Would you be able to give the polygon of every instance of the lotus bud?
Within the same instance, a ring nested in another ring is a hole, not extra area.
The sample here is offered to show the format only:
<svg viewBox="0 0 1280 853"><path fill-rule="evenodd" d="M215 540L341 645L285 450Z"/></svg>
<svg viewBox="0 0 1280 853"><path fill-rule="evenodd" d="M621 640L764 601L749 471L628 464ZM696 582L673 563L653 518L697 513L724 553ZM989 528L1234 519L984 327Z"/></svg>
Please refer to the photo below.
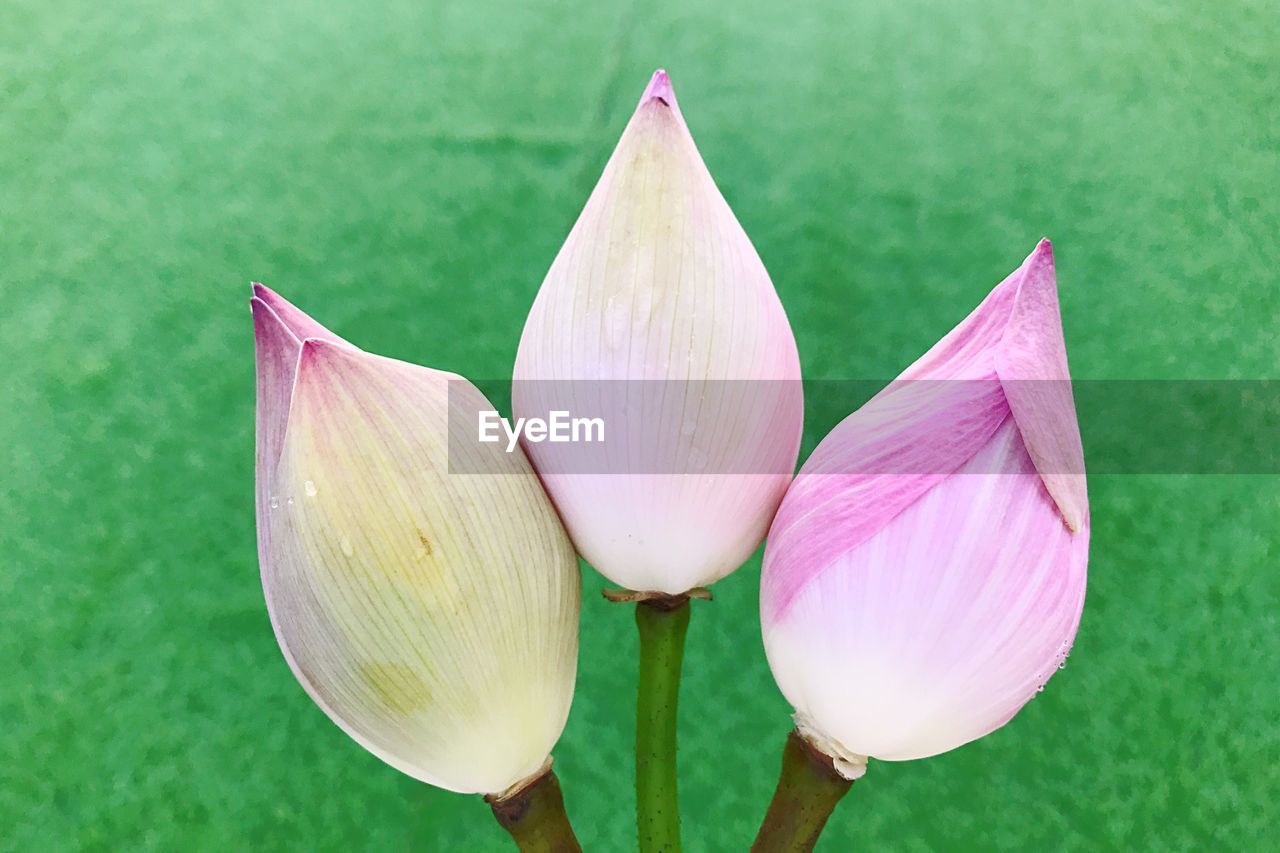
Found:
<svg viewBox="0 0 1280 853"><path fill-rule="evenodd" d="M1082 448L1070 384L1050 244L1044 240L1017 270L996 287L974 312L871 401L839 424L821 443L789 489L770 532L762 578L763 636L769 663L783 693L796 709L798 730L853 779L869 757L903 761L942 753L987 734L1009 721L1063 663L1074 639L1083 606L1090 527Z"/></svg>
<svg viewBox="0 0 1280 853"><path fill-rule="evenodd" d="M450 407L488 405L474 386L450 374L366 353L341 340L267 288L255 284L252 303L257 353L257 514L262 580L271 621L284 656L307 693L341 729L378 758L419 780L457 792L496 794L528 779L544 767L565 723L574 687L580 588L576 554L524 454L494 450L485 475L451 475L448 461Z"/></svg>
<svg viewBox="0 0 1280 853"><path fill-rule="evenodd" d="M512 404L517 416L543 418L556 409L600 418L607 434L603 446L527 443L531 457L581 554L606 576L627 589L676 595L717 580L738 567L760 543L794 470L802 425L802 394L797 349L788 320L764 266L701 159L664 71L655 72L590 198L546 276L526 322L515 365Z"/></svg>

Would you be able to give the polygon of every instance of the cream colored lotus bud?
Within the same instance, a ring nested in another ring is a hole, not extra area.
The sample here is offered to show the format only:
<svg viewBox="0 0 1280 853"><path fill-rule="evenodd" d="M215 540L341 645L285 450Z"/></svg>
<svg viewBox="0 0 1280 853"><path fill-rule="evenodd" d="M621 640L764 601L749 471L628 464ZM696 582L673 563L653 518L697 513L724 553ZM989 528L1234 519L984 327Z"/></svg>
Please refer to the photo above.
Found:
<svg viewBox="0 0 1280 853"><path fill-rule="evenodd" d="M337 338L272 292L257 284L253 301L258 367L257 483L259 547L264 589L277 639L295 675L316 703L352 738L387 763L425 782L458 792L499 793L540 770L564 727L574 688L580 591L577 556L524 454L458 441L455 452L492 455L481 474L450 473L450 411L488 406L478 389L456 376L363 352Z"/></svg>

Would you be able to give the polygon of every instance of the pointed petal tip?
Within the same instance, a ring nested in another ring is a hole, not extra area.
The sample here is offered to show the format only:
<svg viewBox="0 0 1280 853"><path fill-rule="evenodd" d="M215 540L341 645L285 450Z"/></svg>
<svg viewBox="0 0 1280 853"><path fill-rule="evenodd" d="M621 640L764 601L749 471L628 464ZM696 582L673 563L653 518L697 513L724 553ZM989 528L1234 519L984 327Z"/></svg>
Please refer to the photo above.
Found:
<svg viewBox="0 0 1280 853"><path fill-rule="evenodd" d="M369 359L389 362L394 360L371 356L343 340L314 336L302 339L298 360L298 366L300 373L305 366L311 368L320 367L326 369L338 368L358 364L367 364Z"/></svg>
<svg viewBox="0 0 1280 853"><path fill-rule="evenodd" d="M300 363L309 362L320 362L330 357L342 355L350 352L352 348L333 341L318 337L307 337L301 342Z"/></svg>
<svg viewBox="0 0 1280 853"><path fill-rule="evenodd" d="M290 311L298 311L292 305L261 284L254 282L250 305L256 335L271 334L282 334L293 341L295 347L299 345L303 336L287 319Z"/></svg>
<svg viewBox="0 0 1280 853"><path fill-rule="evenodd" d="M270 288L260 282L252 281L251 286L253 296L259 298L277 313L291 309L298 311L292 304Z"/></svg>
<svg viewBox="0 0 1280 853"><path fill-rule="evenodd" d="M1048 238L1042 238L1022 266L1022 275L1018 285L1018 292L1030 289L1047 291L1052 294L1051 299L1056 310L1057 297L1056 274L1054 255L1051 243Z"/></svg>
<svg viewBox="0 0 1280 853"><path fill-rule="evenodd" d="M270 303L279 298L268 288L256 281L251 281L251 308L256 312L262 309L271 310Z"/></svg>
<svg viewBox="0 0 1280 853"><path fill-rule="evenodd" d="M266 329L271 328L277 329L288 337L297 340L296 336L265 297L255 292L250 299L251 313L256 334L262 335Z"/></svg>
<svg viewBox="0 0 1280 853"><path fill-rule="evenodd" d="M642 105L656 98L668 107L675 104L675 95L668 73L663 69L657 69L653 74L641 98Z"/></svg>
<svg viewBox="0 0 1280 853"><path fill-rule="evenodd" d="M285 298L259 282L252 282L253 297L261 301L289 331L300 342L308 338L323 338L335 343L346 344L345 340L331 332Z"/></svg>
<svg viewBox="0 0 1280 853"><path fill-rule="evenodd" d="M296 387L320 388L326 386L340 376L349 376L349 370L357 364L353 358L361 352L348 345L317 337L308 337L302 340L300 350L297 357L296 376Z"/></svg>
<svg viewBox="0 0 1280 853"><path fill-rule="evenodd" d="M1042 237L1033 251L1031 257L1041 261L1052 265L1053 261L1053 250L1051 242L1048 237Z"/></svg>

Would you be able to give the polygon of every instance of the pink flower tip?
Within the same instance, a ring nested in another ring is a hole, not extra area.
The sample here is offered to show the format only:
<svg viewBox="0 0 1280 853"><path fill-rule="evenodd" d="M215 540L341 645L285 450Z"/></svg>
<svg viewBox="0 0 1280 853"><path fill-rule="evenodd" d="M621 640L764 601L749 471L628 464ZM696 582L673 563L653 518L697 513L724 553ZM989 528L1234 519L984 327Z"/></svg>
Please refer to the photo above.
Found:
<svg viewBox="0 0 1280 853"><path fill-rule="evenodd" d="M668 73L662 69L657 69L653 74L641 98L642 105L653 99L658 99L668 106L675 106L675 96Z"/></svg>
<svg viewBox="0 0 1280 853"><path fill-rule="evenodd" d="M1053 266L1053 250L1051 242L1048 237L1043 237L1037 245L1031 256L1033 260L1043 263Z"/></svg>
<svg viewBox="0 0 1280 853"><path fill-rule="evenodd" d="M351 354L351 348L320 337L307 337L302 340L298 363L300 372L303 367L313 367L325 364L331 364L335 361Z"/></svg>

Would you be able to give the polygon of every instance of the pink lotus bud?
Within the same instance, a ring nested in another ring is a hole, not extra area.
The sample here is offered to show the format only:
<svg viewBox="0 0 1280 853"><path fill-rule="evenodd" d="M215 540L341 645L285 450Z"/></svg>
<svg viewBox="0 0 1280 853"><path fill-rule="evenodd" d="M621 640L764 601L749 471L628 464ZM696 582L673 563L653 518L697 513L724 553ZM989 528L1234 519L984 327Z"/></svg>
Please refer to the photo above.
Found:
<svg viewBox="0 0 1280 853"><path fill-rule="evenodd" d="M789 323L764 266L704 165L679 109L667 75L659 70L653 77L589 200L547 275L527 319L515 366L512 404L517 416L545 418L553 409L602 419L606 435L603 447L527 443L527 449L581 554L606 576L628 589L676 594L715 581L737 568L760 543L794 471L801 431L803 406L798 355Z"/></svg>
<svg viewBox="0 0 1280 853"><path fill-rule="evenodd" d="M314 701L351 737L385 762L425 782L460 792L499 793L543 768L567 718L576 668L580 580L573 548L524 455L492 449L483 477L449 473L451 410L487 406L480 392L460 377L362 352L332 334L267 288L255 284L252 301L257 353L257 514L262 583L277 640L293 672ZM471 454L489 450L468 444Z"/></svg>
<svg viewBox="0 0 1280 853"><path fill-rule="evenodd" d="M1011 719L1063 663L1076 633L1085 594L1089 523L1083 455L1070 384L1050 245L1046 239L976 310L887 388L836 427L820 444L787 493L770 533L762 578L762 631L770 666L803 731L855 766L865 756L901 761L941 753L989 733Z"/></svg>

